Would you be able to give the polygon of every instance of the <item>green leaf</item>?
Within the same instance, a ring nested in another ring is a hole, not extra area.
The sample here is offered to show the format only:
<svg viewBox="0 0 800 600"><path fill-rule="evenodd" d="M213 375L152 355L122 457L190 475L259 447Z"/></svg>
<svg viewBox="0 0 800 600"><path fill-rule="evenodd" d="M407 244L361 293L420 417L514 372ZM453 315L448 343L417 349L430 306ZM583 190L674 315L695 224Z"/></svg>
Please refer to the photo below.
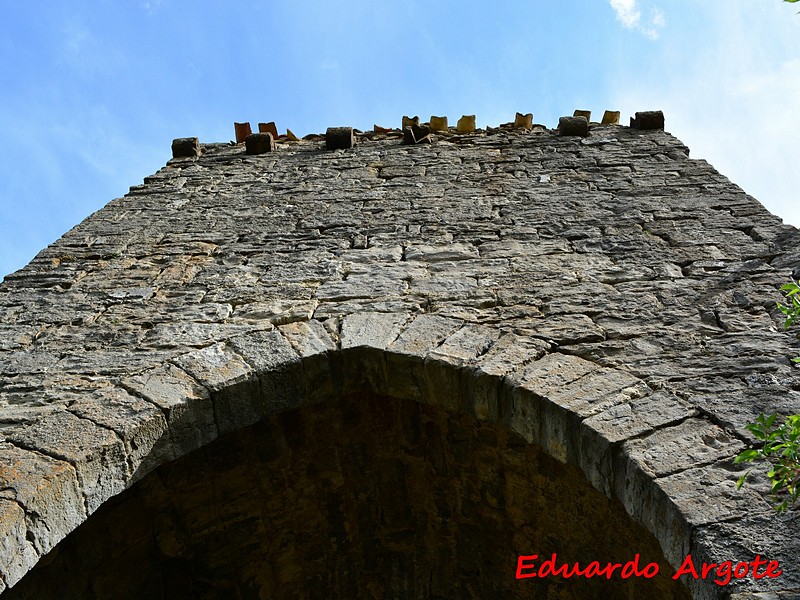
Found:
<svg viewBox="0 0 800 600"><path fill-rule="evenodd" d="M747 477L750 472L750 470L748 470L737 480L736 487L737 490L741 488L745 482L745 481Z"/></svg>
<svg viewBox="0 0 800 600"><path fill-rule="evenodd" d="M742 452L737 456L735 457L734 462L735 464L743 462L749 462L755 459L759 456L760 452L754 449L750 449Z"/></svg>

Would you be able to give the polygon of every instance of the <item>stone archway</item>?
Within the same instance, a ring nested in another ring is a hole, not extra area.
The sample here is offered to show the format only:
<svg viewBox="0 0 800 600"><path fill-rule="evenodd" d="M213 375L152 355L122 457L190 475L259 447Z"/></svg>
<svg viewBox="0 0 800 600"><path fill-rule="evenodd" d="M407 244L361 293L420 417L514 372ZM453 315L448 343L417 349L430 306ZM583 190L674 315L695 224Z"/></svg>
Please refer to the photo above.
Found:
<svg viewBox="0 0 800 600"><path fill-rule="evenodd" d="M778 273L795 264L798 235L702 161L689 161L686 147L666 132L597 126L586 139L502 128L413 148L401 146L396 136L364 136L354 149L322 152L318 141L293 142L268 155L244 155L241 146L205 145L201 156L179 157L63 237L0 286L3 336L0 348L0 592L5 593L76 528L152 472L276 414L321 407L361 392L422 404L512 433L578 473L604 496L620 502L631 519L652 533L673 568L689 554L708 562L751 560L759 553L788 566L780 580L734 581L723 588L709 580L688 582L693 597L750 599L750 592L791 593L798 587L796 516L774 517L765 479L737 493L735 483L742 471L731 460L750 441L745 426L760 412L797 413L797 375L787 357L798 354L790 336L774 329Z"/></svg>
<svg viewBox="0 0 800 600"><path fill-rule="evenodd" d="M146 598L195 599L236 598L589 598L688 598L688 590L670 579L671 571L653 535L631 521L621 505L591 487L577 467L559 462L502 425L482 422L473 416L451 413L440 407L363 392L283 412L226 435L149 474L124 493L108 501L9 593L9 598L66 599ZM586 565L593 561L625 563L640 553L642 566L657 560L661 571L655 579L551 578L519 581L514 578L518 555L536 553Z"/></svg>

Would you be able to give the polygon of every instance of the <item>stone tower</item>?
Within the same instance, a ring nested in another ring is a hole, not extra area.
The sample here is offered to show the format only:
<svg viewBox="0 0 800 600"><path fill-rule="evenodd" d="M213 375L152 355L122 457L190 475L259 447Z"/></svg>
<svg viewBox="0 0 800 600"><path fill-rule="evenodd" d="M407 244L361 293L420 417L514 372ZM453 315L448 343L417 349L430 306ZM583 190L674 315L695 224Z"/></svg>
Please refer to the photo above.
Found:
<svg viewBox="0 0 800 600"><path fill-rule="evenodd" d="M800 236L663 130L659 115L641 113L628 128L566 118L557 132L524 121L486 130L437 122L365 133L339 128L300 140L263 131L235 145L176 140L168 165L73 229L0 285L0 545L0 588L3 598L729 598L800 598L800 521L795 510L776 516L763 474L737 492L734 456L754 440L744 426L762 413L800 414L800 379L788 359L800 354L796 339L781 328L777 288L800 261ZM555 555L555 564L651 564L659 576L558 576L525 577ZM714 566L704 577L670 578L690 555L695 564L777 560L781 575L736 578Z"/></svg>

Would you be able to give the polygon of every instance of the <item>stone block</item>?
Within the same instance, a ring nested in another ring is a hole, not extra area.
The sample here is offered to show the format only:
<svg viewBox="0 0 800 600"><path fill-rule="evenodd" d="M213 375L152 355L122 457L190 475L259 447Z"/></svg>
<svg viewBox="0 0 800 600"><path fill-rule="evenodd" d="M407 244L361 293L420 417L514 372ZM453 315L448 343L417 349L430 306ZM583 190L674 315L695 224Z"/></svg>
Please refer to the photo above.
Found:
<svg viewBox="0 0 800 600"><path fill-rule="evenodd" d="M587 119L583 116L578 116L576 117L561 117L559 120L558 131L563 136L574 136L587 137L589 134L589 124Z"/></svg>
<svg viewBox="0 0 800 600"><path fill-rule="evenodd" d="M327 129L325 137L326 145L326 149L330 150L341 149L351 149L355 144L355 138L353 128L349 127L332 127Z"/></svg>
<svg viewBox="0 0 800 600"><path fill-rule="evenodd" d="M303 371L303 364L300 357L286 338L278 330L264 332L256 332L230 339L231 346L253 368L258 378L260 389L257 404L250 410L254 413L265 410L264 414L272 414L292 409L302 405L305 401L305 389ZM231 404L231 410L234 410L235 404ZM241 399L235 402L241 403Z"/></svg>
<svg viewBox="0 0 800 600"><path fill-rule="evenodd" d="M252 367L223 342L182 355L175 359L174 363L193 377L202 385L213 392L240 383L250 380L254 375Z"/></svg>
<svg viewBox="0 0 800 600"><path fill-rule="evenodd" d="M320 321L313 319L307 322L297 322L279 326L279 329L282 334L290 343L300 357L304 358L336 350L336 345L323 325Z"/></svg>
<svg viewBox="0 0 800 600"><path fill-rule="evenodd" d="M123 442L128 464L131 470L131 481L140 478L158 466L175 458L168 432L165 418L161 410L148 401L132 396L121 388L112 388L101 394L88 395L72 403L68 409L75 415L114 431Z"/></svg>
<svg viewBox="0 0 800 600"><path fill-rule="evenodd" d="M178 138L173 140L172 145L172 152L173 158L194 157L200 156L201 149L198 137L190 137L188 138Z"/></svg>
<svg viewBox="0 0 800 600"><path fill-rule="evenodd" d="M403 133L404 137L402 142L406 145L413 145L421 143L431 143L432 141L430 135L432 130L428 127L421 127L416 125L412 125L404 128Z"/></svg>
<svg viewBox="0 0 800 600"><path fill-rule="evenodd" d="M461 375L462 371L451 363L437 358L433 358L429 356L423 361L422 388L422 398L425 403L442 408L450 412L458 412L462 410L462 395Z"/></svg>
<svg viewBox="0 0 800 600"><path fill-rule="evenodd" d="M227 343L222 342L178 357L173 362L210 391L218 430L221 434L258 422L268 411L267 402L262 392L254 369Z"/></svg>
<svg viewBox="0 0 800 600"><path fill-rule="evenodd" d="M505 333L494 343L488 351L476 360L476 364L479 371L488 375L501 378L512 374L526 364L537 360L546 354L551 345L543 341L510 333Z"/></svg>
<svg viewBox="0 0 800 600"><path fill-rule="evenodd" d="M583 117L585 118L587 122L591 122L591 111L587 110L584 110L576 109L573 114L574 117Z"/></svg>
<svg viewBox="0 0 800 600"><path fill-rule="evenodd" d="M449 336L459 329L464 324L460 320L434 315L422 314L412 321L394 342L388 347L388 351L405 354L410 354L422 357L435 348Z"/></svg>
<svg viewBox="0 0 800 600"><path fill-rule="evenodd" d="M244 143L247 137L252 134L251 126L249 122L242 122L244 123L235 122L234 124L236 144Z"/></svg>
<svg viewBox="0 0 800 600"><path fill-rule="evenodd" d="M533 114L531 113L523 114L518 112L515 114L514 127L517 128L523 128L529 130L531 130L533 126Z"/></svg>
<svg viewBox="0 0 800 600"><path fill-rule="evenodd" d="M662 111L647 111L643 112L637 112L631 120L630 127L639 130L653 130L664 129L665 125L664 115Z"/></svg>
<svg viewBox="0 0 800 600"><path fill-rule="evenodd" d="M500 422L522 437L529 443L540 443L541 405L540 398L523 387L516 386L511 388L507 387L501 389L498 400L498 418ZM552 455L552 448L544 449ZM556 449L556 454L566 454Z"/></svg>
<svg viewBox="0 0 800 600"><path fill-rule="evenodd" d="M260 122L258 126L259 133L268 133L272 134L274 140L277 140L279 136L275 122L270 122L266 123Z"/></svg>
<svg viewBox="0 0 800 600"><path fill-rule="evenodd" d="M417 126L418 128L420 125L420 121L418 116L411 117L403 116L402 119L402 129L405 129L407 127Z"/></svg>
<svg viewBox="0 0 800 600"><path fill-rule="evenodd" d="M673 395L665 391L660 391L653 394L631 399L624 403L616 404L601 412L582 421L580 425L579 449L577 455L577 461L592 485L609 497L613 496L613 474L614 452L621 442L639 436L654 429L678 422L697 413L694 409Z"/></svg>
<svg viewBox="0 0 800 600"><path fill-rule="evenodd" d="M9 432L6 437L10 442L36 450L71 463L77 472L82 494L85 498L88 512L92 513L106 500L122 491L130 479L129 468L123 443L114 432L87 419L81 418L69 412L61 410L17 430Z"/></svg>
<svg viewBox="0 0 800 600"><path fill-rule="evenodd" d="M729 588L739 582L746 585L730 596L730 600L791 600L800 597L800 572L793 566L800 553L800 538L797 534L800 518L797 511L789 510L779 514L773 512L763 513L753 511L729 522L720 522L698 527L693 535L691 553L696 564L703 562L710 563L722 560L750 561L758 554L763 560L777 561L782 572L777 578L764 578L759 581L754 580L751 575L738 582L733 581L725 588ZM700 586L703 582L689 579L687 583L697 598L717 598L714 592L720 587L707 579L705 589ZM762 575L766 567L762 566L759 570Z"/></svg>
<svg viewBox="0 0 800 600"><path fill-rule="evenodd" d="M37 562L39 558L31 542L27 539L26 514L17 502L5 499L0 499L0 570L2 586L0 590L5 589L5 583L13 587Z"/></svg>
<svg viewBox="0 0 800 600"><path fill-rule="evenodd" d="M459 329L431 352L429 356L457 365L471 364L479 356L484 355L500 337L500 333L497 329L487 326L468 323Z"/></svg>
<svg viewBox="0 0 800 600"><path fill-rule="evenodd" d="M476 127L476 119L475 115L464 115L458 120L457 125L457 131L460 133L471 133L475 131Z"/></svg>
<svg viewBox="0 0 800 600"><path fill-rule="evenodd" d="M605 110L601 123L601 124L606 125L615 124L619 124L620 116L620 111L615 111Z"/></svg>
<svg viewBox="0 0 800 600"><path fill-rule="evenodd" d="M245 140L246 152L247 155L257 155L275 151L276 147L274 138L272 133L266 132L261 133L257 133L247 136Z"/></svg>
<svg viewBox="0 0 800 600"><path fill-rule="evenodd" d="M122 385L137 395L147 399L162 410L166 419L175 457L180 457L216 439L218 435L217 427L214 418L214 410L208 390L200 385L184 371L170 363L142 374L122 379Z"/></svg>
<svg viewBox="0 0 800 600"><path fill-rule="evenodd" d="M435 132L448 131L448 120L446 116L439 117L437 116L431 116L429 123L430 129Z"/></svg>
<svg viewBox="0 0 800 600"><path fill-rule="evenodd" d="M487 373L478 367L472 366L464 371L463 380L463 393L462 410L472 415L480 421L495 422L499 421L499 399L503 383L502 378Z"/></svg>
<svg viewBox="0 0 800 600"><path fill-rule="evenodd" d="M698 526L724 522L739 516L750 514L768 514L772 510L769 503L751 489L736 489L736 481L741 473L730 470L725 462L685 471L656 480L654 484L657 488L651 513L643 515L643 523L660 541L666 558L674 564L684 558L691 550L691 534Z"/></svg>
<svg viewBox="0 0 800 600"><path fill-rule="evenodd" d="M27 513L28 538L34 546L36 553L43 556L85 520L86 513L75 470L68 462L56 460L38 453L20 449L8 444L0 444L0 497L18 501Z"/></svg>
<svg viewBox="0 0 800 600"><path fill-rule="evenodd" d="M373 348L383 351L398 338L409 317L407 313L398 313L365 312L345 316L341 329L341 349L364 347Z"/></svg>

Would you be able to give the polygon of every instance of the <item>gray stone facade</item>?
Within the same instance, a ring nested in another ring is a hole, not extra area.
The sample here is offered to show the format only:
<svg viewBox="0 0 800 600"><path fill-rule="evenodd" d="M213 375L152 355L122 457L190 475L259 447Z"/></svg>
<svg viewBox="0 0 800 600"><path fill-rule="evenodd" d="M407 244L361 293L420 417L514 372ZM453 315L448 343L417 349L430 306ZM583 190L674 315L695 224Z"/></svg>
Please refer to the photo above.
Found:
<svg viewBox="0 0 800 600"><path fill-rule="evenodd" d="M676 568L688 554L708 562L751 560L756 554L780 562L784 573L776 579L741 579L720 587L710 579L687 582L694 598L800 598L800 519L795 511L775 515L765 475L756 473L741 492L734 485L743 470L731 459L754 440L744 427L760 413L800 414L800 378L788 359L800 354L798 340L782 329L778 288L800 262L800 233L777 218L666 132L594 125L588 137L562 136L545 128L433 133L431 144L403 145L402 133L358 134L353 148L328 150L322 136L295 142L281 139L266 154L246 155L244 145L202 144L200 155L177 158L73 229L0 285L0 590L12 586L101 505L158 467L265 417L360 391L433 405L503 426L562 462L579 468L594 488L622 504L631 518L655 535L667 560Z"/></svg>

